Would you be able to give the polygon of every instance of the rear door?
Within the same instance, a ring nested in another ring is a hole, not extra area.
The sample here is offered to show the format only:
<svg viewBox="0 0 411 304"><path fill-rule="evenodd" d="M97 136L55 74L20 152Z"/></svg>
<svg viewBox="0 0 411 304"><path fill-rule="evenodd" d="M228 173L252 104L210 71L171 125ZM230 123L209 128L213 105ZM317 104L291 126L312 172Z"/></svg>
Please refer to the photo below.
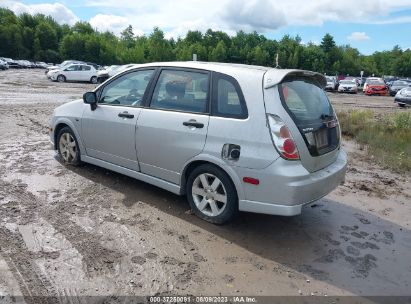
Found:
<svg viewBox="0 0 411 304"><path fill-rule="evenodd" d="M204 148L209 120L209 90L210 76L209 72L199 70L175 69L161 69L150 100L150 101L140 114L137 126L137 151L140 164L141 172L176 184L180 184L180 174L186 161L199 154Z"/></svg>
<svg viewBox="0 0 411 304"><path fill-rule="evenodd" d="M99 89L99 100L97 108L93 111L88 106L83 114L82 123L82 136L86 150L87 155L114 164L137 171L139 171L139 167L136 148L136 123L141 111L141 107L147 95L147 88L155 71L153 68L144 70L132 71L115 78Z"/></svg>
<svg viewBox="0 0 411 304"><path fill-rule="evenodd" d="M78 75L79 79L77 80L82 81L90 81L92 75L91 68L92 70L91 66L86 65L82 65Z"/></svg>

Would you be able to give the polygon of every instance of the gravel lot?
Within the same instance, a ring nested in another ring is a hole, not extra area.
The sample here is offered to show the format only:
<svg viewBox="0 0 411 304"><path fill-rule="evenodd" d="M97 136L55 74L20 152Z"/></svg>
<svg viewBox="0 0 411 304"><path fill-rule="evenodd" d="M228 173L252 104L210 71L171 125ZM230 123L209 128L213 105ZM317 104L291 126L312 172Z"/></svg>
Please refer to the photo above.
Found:
<svg viewBox="0 0 411 304"><path fill-rule="evenodd" d="M61 165L48 140L48 118L58 105L81 97L84 92L94 87L90 84L48 82L42 70L9 70L0 73L0 296L24 296L25 303L36 303L36 295L48 295L50 303L58 302L58 296L72 296L97 295L106 296L167 294L172 295L336 295L410 295L411 273L410 251L411 247L411 195L410 176L401 176L379 168L368 159L354 142L344 142L344 147L349 153L350 162L345 185L341 186L325 198L304 209L302 215L290 218L243 213L230 225L215 226L200 220L190 213L188 204L185 199L139 181L90 165L74 168L67 168ZM368 97L361 95L344 95L329 93L332 102L338 110L360 107L373 108L379 111L401 111L391 97Z"/></svg>

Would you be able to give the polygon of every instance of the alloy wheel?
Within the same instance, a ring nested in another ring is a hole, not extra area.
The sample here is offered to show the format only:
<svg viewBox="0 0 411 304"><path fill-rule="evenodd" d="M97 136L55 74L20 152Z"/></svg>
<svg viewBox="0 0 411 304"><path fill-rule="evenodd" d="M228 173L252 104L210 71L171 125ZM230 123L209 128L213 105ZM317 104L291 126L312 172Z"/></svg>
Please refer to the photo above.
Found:
<svg viewBox="0 0 411 304"><path fill-rule="evenodd" d="M200 212L207 216L214 217L219 215L223 212L226 207L227 203L227 193L224 186L222 182L219 178L212 174L208 173L203 173L198 176L195 179L192 186L192 194L193 200L196 206Z"/></svg>
<svg viewBox="0 0 411 304"><path fill-rule="evenodd" d="M63 133L60 137L59 145L59 149L61 156L65 162L69 163L73 162L76 158L77 154L77 148L76 143L74 138L70 133L66 132L67 133Z"/></svg>

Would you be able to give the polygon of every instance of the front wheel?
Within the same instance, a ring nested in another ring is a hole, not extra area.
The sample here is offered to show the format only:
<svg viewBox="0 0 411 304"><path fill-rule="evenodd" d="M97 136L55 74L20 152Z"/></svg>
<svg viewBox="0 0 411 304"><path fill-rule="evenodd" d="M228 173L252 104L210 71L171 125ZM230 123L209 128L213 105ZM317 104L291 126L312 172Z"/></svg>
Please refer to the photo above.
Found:
<svg viewBox="0 0 411 304"><path fill-rule="evenodd" d="M66 80L66 79L64 75L58 75L57 80L59 82L65 82Z"/></svg>
<svg viewBox="0 0 411 304"><path fill-rule="evenodd" d="M81 164L79 146L76 138L72 130L68 127L63 127L59 132L57 138L58 148L58 152L60 156L64 163L64 164L77 166Z"/></svg>
<svg viewBox="0 0 411 304"><path fill-rule="evenodd" d="M238 213L238 199L236 189L229 176L222 170L210 164L205 164L194 169L190 174L187 181L187 198L192 209L197 216L209 222L216 224L223 224L231 220Z"/></svg>

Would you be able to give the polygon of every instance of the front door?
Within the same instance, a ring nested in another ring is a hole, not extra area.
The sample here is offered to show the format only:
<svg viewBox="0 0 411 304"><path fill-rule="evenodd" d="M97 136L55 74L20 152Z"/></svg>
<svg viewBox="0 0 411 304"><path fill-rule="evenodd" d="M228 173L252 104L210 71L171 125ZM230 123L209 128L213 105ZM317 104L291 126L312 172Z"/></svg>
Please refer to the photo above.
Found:
<svg viewBox="0 0 411 304"><path fill-rule="evenodd" d="M132 71L118 77L107 83L104 87L100 88L100 94L97 107L93 112L90 107L84 111L82 121L82 136L86 150L87 155L117 165L134 170L139 171L139 167L136 149L136 123L141 113L141 106L145 97L147 87L154 73L154 69Z"/></svg>
<svg viewBox="0 0 411 304"><path fill-rule="evenodd" d="M205 144L209 120L208 108L209 92L209 73L195 70L183 70L163 69L159 76L147 108L142 109L137 124L137 151L140 164L141 172L176 184L180 184L180 176L184 163L201 152Z"/></svg>

